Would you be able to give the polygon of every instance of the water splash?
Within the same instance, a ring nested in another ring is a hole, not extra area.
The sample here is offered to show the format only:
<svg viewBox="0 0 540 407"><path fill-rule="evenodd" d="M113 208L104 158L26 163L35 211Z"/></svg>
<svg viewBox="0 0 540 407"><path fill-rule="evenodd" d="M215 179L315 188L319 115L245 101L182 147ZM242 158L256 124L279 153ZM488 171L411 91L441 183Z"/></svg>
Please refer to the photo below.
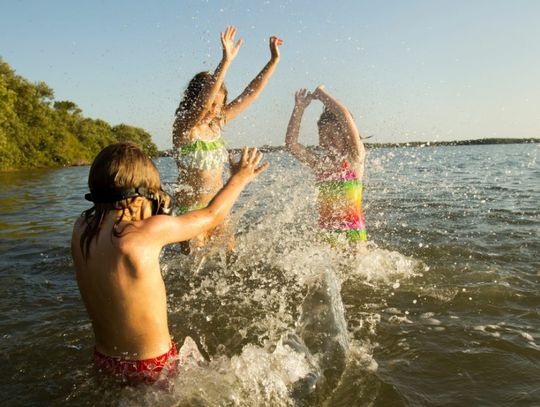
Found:
<svg viewBox="0 0 540 407"><path fill-rule="evenodd" d="M231 222L237 232L235 253L231 255L225 251L227 237L216 238L212 244L186 258L174 248L165 251L162 259L163 271L168 288L172 331L175 336L193 335L209 360L208 364L181 374L175 384L174 394L167 396L172 404L217 405L296 405L307 402L322 403L339 387L342 379L366 382L359 374L363 372L373 375L377 365L371 354L373 347L369 339L358 341L348 329L345 308L341 299L341 285L361 284L367 287L392 287L396 282L412 278L427 270L421 262L396 252L382 249L372 242L361 250L347 251L337 250L319 240L317 224L316 191L312 176L300 167L290 166L285 173L278 168L259 184L246 191L246 198L231 216ZM374 326L379 319L371 315L365 315ZM307 180L302 187L298 188L298 178Z"/></svg>

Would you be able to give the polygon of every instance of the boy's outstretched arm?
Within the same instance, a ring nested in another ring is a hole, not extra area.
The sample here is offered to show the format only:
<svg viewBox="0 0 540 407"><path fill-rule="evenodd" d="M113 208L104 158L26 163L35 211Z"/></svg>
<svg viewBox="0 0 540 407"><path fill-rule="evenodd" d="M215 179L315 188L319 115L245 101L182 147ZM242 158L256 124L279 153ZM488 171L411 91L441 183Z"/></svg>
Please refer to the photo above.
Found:
<svg viewBox="0 0 540 407"><path fill-rule="evenodd" d="M237 200L244 187L252 181L260 174L267 169L269 164L265 163L259 166L263 156L256 148L249 148L243 147L240 160L236 163L231 163L231 169L232 175L226 184L210 202L206 208L194 211L175 217L164 215L153 216L143 221L147 223L150 235L149 240L162 246L169 244L187 240L216 226L224 220Z"/></svg>
<svg viewBox="0 0 540 407"><path fill-rule="evenodd" d="M358 129L350 112L341 102L327 92L325 88L321 84L312 94L314 99L318 99L333 113L334 113L343 125L348 137L348 141L351 147L351 152L355 154L358 160L363 160L365 155L365 151L363 143L362 143Z"/></svg>
<svg viewBox="0 0 540 407"><path fill-rule="evenodd" d="M288 124L285 142L287 148L297 159L313 168L315 168L317 164L317 157L312 153L303 145L299 143L300 126L305 109L310 103L312 99L312 95L305 89L301 89L295 93L295 104Z"/></svg>
<svg viewBox="0 0 540 407"><path fill-rule="evenodd" d="M183 117L179 115L176 118L174 128L180 128L184 129L193 127L202 119L211 108L215 98L223 83L228 69L233 60L235 59L242 44L243 40L239 39L235 44L234 39L237 29L233 26L228 26L225 31L220 34L221 41L223 52L223 56L214 73L212 82L201 91L194 106L188 111L184 113Z"/></svg>
<svg viewBox="0 0 540 407"><path fill-rule="evenodd" d="M225 116L227 122L234 119L237 116L254 102L266 86L280 60L280 54L279 47L283 42L280 38L273 36L269 39L271 55L270 60L261 71L249 84L241 94L227 105L225 109Z"/></svg>

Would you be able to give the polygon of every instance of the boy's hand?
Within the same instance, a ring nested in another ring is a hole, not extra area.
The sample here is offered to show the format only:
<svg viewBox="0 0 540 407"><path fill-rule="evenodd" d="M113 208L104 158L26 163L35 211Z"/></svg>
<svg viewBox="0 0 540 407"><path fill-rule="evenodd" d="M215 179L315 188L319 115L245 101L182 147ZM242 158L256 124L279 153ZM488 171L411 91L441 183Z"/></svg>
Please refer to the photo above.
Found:
<svg viewBox="0 0 540 407"><path fill-rule="evenodd" d="M280 57L280 53L279 48L283 43L283 40L282 40L276 36L271 36L269 40L270 49L271 53L271 60L274 61L279 61Z"/></svg>
<svg viewBox="0 0 540 407"><path fill-rule="evenodd" d="M231 177L239 177L247 183L250 182L269 167L269 163L265 163L257 167L263 156L263 154L254 147L248 149L245 145L242 149L241 157L239 161L235 163L232 152L229 155L229 160L231 171Z"/></svg>
<svg viewBox="0 0 540 407"><path fill-rule="evenodd" d="M295 106L299 108L304 109L308 106L313 98L313 94L309 92L305 89L299 89L295 94Z"/></svg>
<svg viewBox="0 0 540 407"><path fill-rule="evenodd" d="M223 51L223 59L224 59L230 62L236 57L241 46L244 40L240 39L235 44L234 39L237 29L233 26L228 26L225 31L221 33L221 40Z"/></svg>

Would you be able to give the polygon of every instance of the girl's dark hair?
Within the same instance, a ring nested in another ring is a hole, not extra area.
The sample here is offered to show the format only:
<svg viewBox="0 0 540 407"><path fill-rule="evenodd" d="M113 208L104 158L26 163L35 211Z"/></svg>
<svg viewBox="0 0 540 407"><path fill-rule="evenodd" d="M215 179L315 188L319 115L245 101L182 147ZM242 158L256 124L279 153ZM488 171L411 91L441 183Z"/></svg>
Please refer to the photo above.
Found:
<svg viewBox="0 0 540 407"><path fill-rule="evenodd" d="M106 146L95 158L90 169L88 180L88 185L92 195L97 196L110 194L112 191L126 189L143 187L154 193L160 190L161 184L159 172L151 159L136 146L128 143L122 143ZM126 211L130 211L130 204L134 198L130 198L111 203L95 203L93 207L83 212L86 225L80 239L81 250L85 259L88 258L91 242L99 233L103 221L108 211L113 210L122 210L122 214L116 222L112 233L115 237L121 235L116 228Z"/></svg>
<svg viewBox="0 0 540 407"><path fill-rule="evenodd" d="M335 143L335 136L342 137L343 131L342 122L334 112L325 107L318 120L317 123L319 130L319 145L324 149L328 148ZM321 132L321 126L325 125L327 124L331 124L335 127L331 133L325 132Z"/></svg>
<svg viewBox="0 0 540 407"><path fill-rule="evenodd" d="M339 124L339 121L336 115L331 111L325 107L319 118L317 123L319 127L321 124L334 123Z"/></svg>
<svg viewBox="0 0 540 407"><path fill-rule="evenodd" d="M202 91L206 86L210 86L212 81L214 80L213 75L207 71L203 71L194 76L189 83L184 93L184 95L175 113L177 115L190 111L195 105L202 103L200 99L200 95ZM221 89L225 96L224 103L227 103L228 92L225 84L222 84Z"/></svg>

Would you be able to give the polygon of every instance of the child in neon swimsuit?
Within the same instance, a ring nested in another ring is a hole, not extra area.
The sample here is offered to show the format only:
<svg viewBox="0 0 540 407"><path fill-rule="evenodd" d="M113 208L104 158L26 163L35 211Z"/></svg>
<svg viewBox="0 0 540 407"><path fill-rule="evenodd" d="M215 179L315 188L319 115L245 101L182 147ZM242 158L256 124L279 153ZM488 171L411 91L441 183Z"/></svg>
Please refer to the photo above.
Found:
<svg viewBox="0 0 540 407"><path fill-rule="evenodd" d="M94 203L93 207L85 211L74 225L71 246L78 287L92 323L95 339L94 363L99 369L116 376L126 383L151 382L174 374L178 361L176 345L172 342L168 327L166 293L159 262L160 252L165 245L187 240L216 226L224 219L246 185L267 168L268 164L259 165L263 155L255 149L243 149L240 161L232 164L231 176L226 185L215 195L206 208L178 216L167 216L172 198L161 189L160 175L152 161L136 146L129 144L115 144L107 147L98 154L90 169L88 183L90 191L85 197ZM184 346L194 345L193 340L185 342Z"/></svg>
<svg viewBox="0 0 540 407"><path fill-rule="evenodd" d="M344 237L349 242L367 241L367 236L364 213L362 209L362 180L364 169L365 149L352 116L346 107L326 91L323 86L319 86L312 94L303 89L295 93L295 105L287 128L286 145L289 151L301 162L308 165L315 174L319 191L319 224L325 239L333 245ZM301 122L304 111L312 100L320 100L324 105L324 110L318 121L320 154L311 151L298 142Z"/></svg>
<svg viewBox="0 0 540 407"><path fill-rule="evenodd" d="M204 208L222 186L223 165L229 160L224 140L221 135L221 128L236 117L255 101L267 84L280 59L279 47L283 41L275 36L270 37L271 59L239 96L230 102L227 101L227 90L224 84L224 79L230 65L237 55L243 40L235 42L236 28L229 25L221 35L221 42L223 50L223 58L213 73L201 72L192 79L188 85L183 98L176 112L176 117L173 127L173 151L179 170L179 182L183 188L177 199L177 213L181 214L197 209ZM193 238L191 247L199 247L205 244L214 231L213 230ZM183 245L183 251L189 253L190 247L189 243Z"/></svg>

